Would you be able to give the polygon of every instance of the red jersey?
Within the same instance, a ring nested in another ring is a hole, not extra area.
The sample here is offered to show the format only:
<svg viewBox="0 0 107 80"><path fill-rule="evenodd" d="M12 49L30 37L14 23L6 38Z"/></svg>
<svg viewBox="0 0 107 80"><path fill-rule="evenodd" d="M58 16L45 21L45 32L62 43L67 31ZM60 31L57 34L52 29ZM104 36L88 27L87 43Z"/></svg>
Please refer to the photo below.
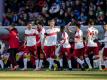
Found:
<svg viewBox="0 0 107 80"><path fill-rule="evenodd" d="M13 28L15 29L10 30L9 35L9 47L12 48L18 48L19 46L19 40L18 33L17 29Z"/></svg>
<svg viewBox="0 0 107 80"><path fill-rule="evenodd" d="M43 42L45 30L43 27L42 29L38 29L39 34L37 35L36 36L37 46L41 46L41 45ZM39 43L38 44L38 42L39 42Z"/></svg>

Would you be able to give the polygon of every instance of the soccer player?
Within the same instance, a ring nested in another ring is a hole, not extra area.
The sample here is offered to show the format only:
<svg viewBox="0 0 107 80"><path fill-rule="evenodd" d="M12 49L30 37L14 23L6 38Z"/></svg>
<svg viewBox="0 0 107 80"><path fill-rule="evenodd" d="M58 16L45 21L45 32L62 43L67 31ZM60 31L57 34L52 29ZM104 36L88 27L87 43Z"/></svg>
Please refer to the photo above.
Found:
<svg viewBox="0 0 107 80"><path fill-rule="evenodd" d="M66 55L68 63L69 70L72 70L71 61L71 54L70 50L71 46L70 47L69 38L67 32L65 32L65 27L63 26L60 28L61 32L61 38L60 45L62 46L61 49L61 54L59 55L60 59L59 61L61 70L63 66L63 59L62 58L64 53Z"/></svg>
<svg viewBox="0 0 107 80"><path fill-rule="evenodd" d="M92 51L94 55L94 64L98 64L98 65L100 69L100 65L99 61L100 63L99 58L99 49L97 41L98 37L98 30L93 26L93 22L90 23L91 25L90 24L87 32L87 40L88 38L87 42L87 46L85 54L85 58L87 65L88 63L89 69L92 69L92 67L90 63L90 58L89 60L88 56Z"/></svg>
<svg viewBox="0 0 107 80"><path fill-rule="evenodd" d="M104 27L105 31L104 39L99 41L100 42L104 42L104 46L105 44L103 52L104 62L105 68L107 71L107 23Z"/></svg>
<svg viewBox="0 0 107 80"><path fill-rule="evenodd" d="M9 60L10 58L10 64L11 62L12 66L11 70L16 70L19 66L16 62L16 53L18 52L19 44L19 38L17 29L13 26L9 26L9 28L7 29L9 32L9 38L8 36L9 44L9 51L10 55Z"/></svg>
<svg viewBox="0 0 107 80"><path fill-rule="evenodd" d="M26 46L24 45L26 44L22 45L19 47L19 51L21 52L18 52L16 57L18 61L19 60L21 59L19 58L23 58L24 68L20 69L23 70L27 70L27 63L30 59L30 54Z"/></svg>
<svg viewBox="0 0 107 80"><path fill-rule="evenodd" d="M25 31L25 44L24 44L27 48L27 49L29 52L31 56L35 57L36 55L36 49L37 51L36 46L36 37L35 37L38 33L38 31L32 28L32 24L30 23L27 24L27 29ZM24 62L27 63L28 59L27 61L27 57L26 59L25 57ZM26 70L26 68L23 68L23 70Z"/></svg>
<svg viewBox="0 0 107 80"><path fill-rule="evenodd" d="M49 20L48 24L49 22L49 29L46 30L45 34L46 36L44 42L44 50L46 58L49 63L49 70L52 70L52 67L54 64L55 51L57 42L57 32L61 31L60 30L60 29L55 27L55 21L56 20L53 19Z"/></svg>
<svg viewBox="0 0 107 80"><path fill-rule="evenodd" d="M45 30L43 26L43 22L39 21L38 23L37 21L37 29L39 33L40 34L36 35L37 46L37 50L36 61L36 69L34 70L40 70L42 66L43 62L43 58L44 54L43 51L44 53L43 48L44 42L43 44L44 38Z"/></svg>
<svg viewBox="0 0 107 80"><path fill-rule="evenodd" d="M73 53L74 57L81 66L81 69L84 69L84 61L83 57L84 53L84 48L83 37L83 33L81 29L80 30L80 26L77 22L76 27L76 31L74 40L75 44L74 45L74 49Z"/></svg>

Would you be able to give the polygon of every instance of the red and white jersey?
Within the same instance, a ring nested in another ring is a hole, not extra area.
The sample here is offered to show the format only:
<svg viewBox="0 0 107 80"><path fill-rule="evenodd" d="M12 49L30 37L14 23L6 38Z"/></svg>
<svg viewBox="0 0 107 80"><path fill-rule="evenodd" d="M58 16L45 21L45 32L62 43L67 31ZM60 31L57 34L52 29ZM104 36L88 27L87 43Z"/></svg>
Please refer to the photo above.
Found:
<svg viewBox="0 0 107 80"><path fill-rule="evenodd" d="M41 46L43 43L44 38L45 30L43 27L42 29L38 31L39 33L36 37L37 42L37 46Z"/></svg>
<svg viewBox="0 0 107 80"><path fill-rule="evenodd" d="M75 49L79 49L84 47L83 40L83 34L82 30L77 30L79 31L76 31L75 37L74 42L75 40Z"/></svg>
<svg viewBox="0 0 107 80"><path fill-rule="evenodd" d="M62 38L61 43L64 49L65 48L70 48L72 46L70 46L68 34L65 32L62 33Z"/></svg>
<svg viewBox="0 0 107 80"><path fill-rule="evenodd" d="M36 39L35 35L38 34L38 33L39 32L34 29L29 29L31 30L27 29L25 30L26 42L27 42L26 46L32 46L36 45Z"/></svg>
<svg viewBox="0 0 107 80"><path fill-rule="evenodd" d="M46 38L45 39L44 46L53 46L57 44L57 32L61 31L60 30L59 28L53 28L51 29L47 29L45 33L47 34Z"/></svg>
<svg viewBox="0 0 107 80"><path fill-rule="evenodd" d="M99 41L100 42L104 42L105 45L104 48L107 48L107 32L106 30L104 37L104 39Z"/></svg>
<svg viewBox="0 0 107 80"><path fill-rule="evenodd" d="M88 35L87 33L88 41L87 46L92 47L97 47L97 43L93 41L98 38L98 30L92 26L93 27L88 28Z"/></svg>

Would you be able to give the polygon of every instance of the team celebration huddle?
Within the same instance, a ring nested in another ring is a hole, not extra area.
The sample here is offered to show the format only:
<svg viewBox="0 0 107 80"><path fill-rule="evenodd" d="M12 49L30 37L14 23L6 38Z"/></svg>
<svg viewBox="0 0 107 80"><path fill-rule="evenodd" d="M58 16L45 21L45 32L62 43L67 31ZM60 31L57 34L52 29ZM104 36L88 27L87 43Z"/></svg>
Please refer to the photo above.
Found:
<svg viewBox="0 0 107 80"><path fill-rule="evenodd" d="M104 25L104 30L105 32L104 39L100 40L98 39L99 33L99 32L96 27L95 29L94 22L92 21L90 22L87 29L87 33L85 34L83 34L83 32L79 23L80 22L75 21L75 30L71 30L69 26L72 26L72 22L70 22L65 26L56 27L55 24L55 19L50 19L48 22L48 28L45 28L43 23L42 21L38 21L36 22L36 26L33 26L31 22L28 22L24 34L23 42L19 42L21 41L19 38L20 35L18 31L15 27L11 26L5 29L8 30L8 37L6 37L2 36L0 39L0 61L1 69L9 68L11 70L16 70L18 69L23 70L27 70L30 68L31 68L38 71L39 70L48 70L52 71L57 70L61 71L67 69L65 70L70 70L70 71L74 69L74 65L76 65L75 69L76 68L78 68L82 70L91 70L95 69L102 70L106 70L107 68L107 24ZM69 33L73 33L71 32L75 32L73 35L72 40L74 41L70 41L70 37ZM8 46L8 48L6 48L6 43ZM8 67L6 66L7 64L8 66ZM85 37L83 36L86 35ZM91 59L90 57L91 54Z"/></svg>

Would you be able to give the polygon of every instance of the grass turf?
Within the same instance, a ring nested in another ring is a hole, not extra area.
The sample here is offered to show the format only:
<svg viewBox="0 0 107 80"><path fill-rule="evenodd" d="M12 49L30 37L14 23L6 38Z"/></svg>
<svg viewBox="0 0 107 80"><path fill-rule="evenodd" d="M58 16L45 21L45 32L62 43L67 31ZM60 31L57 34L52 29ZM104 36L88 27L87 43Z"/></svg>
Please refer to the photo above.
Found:
<svg viewBox="0 0 107 80"><path fill-rule="evenodd" d="M107 72L105 71L0 71L0 80L107 80Z"/></svg>

